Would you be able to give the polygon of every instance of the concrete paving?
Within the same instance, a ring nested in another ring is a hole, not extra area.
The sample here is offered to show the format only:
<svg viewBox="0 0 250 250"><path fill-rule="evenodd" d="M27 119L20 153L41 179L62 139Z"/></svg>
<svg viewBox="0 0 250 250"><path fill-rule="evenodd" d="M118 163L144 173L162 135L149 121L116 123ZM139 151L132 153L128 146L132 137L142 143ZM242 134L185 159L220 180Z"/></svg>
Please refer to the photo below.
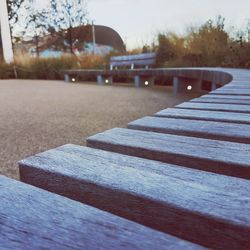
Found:
<svg viewBox="0 0 250 250"><path fill-rule="evenodd" d="M140 117L148 115L152 115L159 110L167 107L171 107L182 102L190 99L195 96L180 95L176 97L173 96L171 87L158 87L138 89L128 86L98 86L95 84L67 84L61 81L16 80L0 80L0 174L17 179L18 175L17 161L26 157L67 143L84 144L83 139L89 136L114 127L126 127L127 123Z"/></svg>

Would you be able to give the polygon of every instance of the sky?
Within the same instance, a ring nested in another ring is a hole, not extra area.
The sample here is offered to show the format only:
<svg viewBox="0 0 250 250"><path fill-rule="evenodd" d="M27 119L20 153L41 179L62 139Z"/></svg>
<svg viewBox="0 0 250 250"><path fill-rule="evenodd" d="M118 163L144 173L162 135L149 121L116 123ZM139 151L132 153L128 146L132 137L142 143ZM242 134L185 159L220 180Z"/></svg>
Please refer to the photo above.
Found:
<svg viewBox="0 0 250 250"><path fill-rule="evenodd" d="M196 26L201 24L210 19L215 19L219 14L226 18L226 29L231 30L233 26L237 28L245 28L247 23L250 18L250 0L88 0L88 5L89 19L94 21L95 24L104 25L108 26L116 30L121 36L128 48L130 49L142 46L144 44L150 44L156 37L159 32L175 31L179 34L185 34L187 28L193 25Z"/></svg>
<svg viewBox="0 0 250 250"><path fill-rule="evenodd" d="M211 19L215 20L216 16L221 15L226 18L226 30L233 31L232 27L244 29L250 19L250 0L87 0L88 15L89 21L94 21L95 24L108 26L114 29L120 34L128 49L132 49L137 47L141 47L146 44L150 45L156 39L159 32L164 32L173 31L179 34L185 34L189 26L198 26ZM33 0L36 4L36 6L43 6L50 1L48 0Z"/></svg>

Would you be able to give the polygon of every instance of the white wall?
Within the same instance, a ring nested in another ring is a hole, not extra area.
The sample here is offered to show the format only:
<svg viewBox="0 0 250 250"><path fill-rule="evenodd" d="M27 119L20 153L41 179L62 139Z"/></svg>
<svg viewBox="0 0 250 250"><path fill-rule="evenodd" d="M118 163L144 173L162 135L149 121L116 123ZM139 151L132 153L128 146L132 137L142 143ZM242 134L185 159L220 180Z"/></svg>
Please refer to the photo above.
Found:
<svg viewBox="0 0 250 250"><path fill-rule="evenodd" d="M2 40L3 52L4 60L8 63L14 62L13 61L13 52L11 40L10 30L9 26L7 9L6 0L0 0L0 16L1 34Z"/></svg>

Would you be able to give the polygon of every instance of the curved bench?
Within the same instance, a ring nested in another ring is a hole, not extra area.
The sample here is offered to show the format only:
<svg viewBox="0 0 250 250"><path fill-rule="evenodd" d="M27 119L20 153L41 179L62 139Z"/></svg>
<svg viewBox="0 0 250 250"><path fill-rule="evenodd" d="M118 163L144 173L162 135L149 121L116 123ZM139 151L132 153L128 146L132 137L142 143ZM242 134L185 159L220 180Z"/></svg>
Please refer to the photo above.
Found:
<svg viewBox="0 0 250 250"><path fill-rule="evenodd" d="M171 234L179 238L205 247L217 249L250 249L250 243L250 159L249 155L250 147L250 115L248 111L248 104L242 101L248 101L247 83L250 78L250 71L230 69L170 69L158 69L154 73L170 75L181 78L199 78L224 84L231 80L230 89L236 90L239 83L242 91L246 90L244 95L240 95L237 91L229 91L227 85L216 91L176 107L158 112L155 116L142 118L129 124L127 129L112 129L88 138L86 147L74 145L67 145L27 158L19 163L21 181L98 208L144 225L167 235ZM147 247L156 239L152 232L152 238L148 239ZM169 247L175 245L178 250L181 243L170 243ZM111 235L117 234L115 229Z"/></svg>
<svg viewBox="0 0 250 250"><path fill-rule="evenodd" d="M86 70L82 69L74 70L67 70L63 72L66 75L65 80L67 82L71 81L73 75L74 82L77 77L81 77L92 76L96 77L99 85L104 85L106 82L111 83L114 82L109 79L115 76L122 77L129 77L134 78L134 83L136 87L140 87L145 86L145 81L149 82L153 80L151 79L157 77L173 78L173 85L175 94L187 91L187 86L192 86L192 91L196 91L200 92L202 89L202 82L204 81L209 82L211 86L211 90L215 90L217 85L223 85L231 81L232 79L231 71L227 69L213 68L168 68L170 69L162 68L154 68L152 69L140 69L126 70L122 69L112 70Z"/></svg>

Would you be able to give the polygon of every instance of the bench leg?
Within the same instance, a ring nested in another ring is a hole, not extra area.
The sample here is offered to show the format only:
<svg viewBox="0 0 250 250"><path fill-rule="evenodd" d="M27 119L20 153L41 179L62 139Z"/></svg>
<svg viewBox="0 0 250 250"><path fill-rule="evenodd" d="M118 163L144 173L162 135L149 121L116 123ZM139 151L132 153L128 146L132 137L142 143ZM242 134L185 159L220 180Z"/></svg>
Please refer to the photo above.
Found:
<svg viewBox="0 0 250 250"><path fill-rule="evenodd" d="M176 95L178 95L176 94L180 92L180 84L181 84L178 77L174 77L173 80L173 94Z"/></svg>
<svg viewBox="0 0 250 250"><path fill-rule="evenodd" d="M104 79L102 75L98 75L97 78L97 84L100 85L104 85Z"/></svg>
<svg viewBox="0 0 250 250"><path fill-rule="evenodd" d="M134 85L137 89L138 88L141 86L141 77L137 75L138 76L134 76Z"/></svg>
<svg viewBox="0 0 250 250"><path fill-rule="evenodd" d="M67 83L71 82L69 74L64 74L64 81Z"/></svg>

